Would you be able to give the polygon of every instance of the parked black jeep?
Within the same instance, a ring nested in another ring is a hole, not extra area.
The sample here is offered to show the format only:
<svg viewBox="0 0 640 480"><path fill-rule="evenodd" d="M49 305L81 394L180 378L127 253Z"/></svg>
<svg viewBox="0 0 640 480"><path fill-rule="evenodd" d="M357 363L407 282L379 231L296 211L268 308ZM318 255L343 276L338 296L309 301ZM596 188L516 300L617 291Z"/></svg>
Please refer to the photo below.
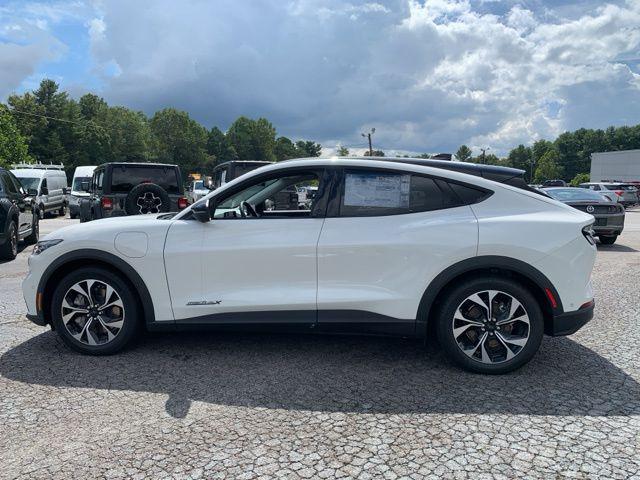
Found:
<svg viewBox="0 0 640 480"><path fill-rule="evenodd" d="M108 217L169 212L175 212L186 208L188 204L184 191L180 168L175 165L152 163L106 163L95 168L91 182L82 185L83 190L90 193L89 197L80 200L80 221L84 222Z"/></svg>
<svg viewBox="0 0 640 480"><path fill-rule="evenodd" d="M39 235L39 216L35 196L25 191L18 179L8 170L0 168L0 260L13 260L17 254L19 241L24 240L28 245L37 243Z"/></svg>

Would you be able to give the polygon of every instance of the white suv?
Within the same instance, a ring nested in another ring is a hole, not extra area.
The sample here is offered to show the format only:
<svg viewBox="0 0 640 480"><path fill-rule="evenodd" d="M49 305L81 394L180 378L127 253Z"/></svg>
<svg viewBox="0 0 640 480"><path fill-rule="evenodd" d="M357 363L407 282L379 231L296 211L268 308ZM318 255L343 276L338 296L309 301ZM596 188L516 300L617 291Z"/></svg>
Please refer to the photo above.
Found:
<svg viewBox="0 0 640 480"><path fill-rule="evenodd" d="M593 217L540 194L482 178L486 176L508 180L523 174L518 170L480 167L471 175L457 172L455 163L423 160L304 159L277 163L255 170L221 187L180 213L113 218L62 228L38 243L30 260L30 272L22 285L31 321L52 326L69 346L86 354L114 353L130 342L141 325L150 330L211 326L247 328L272 324L310 332L355 332L422 337L434 333L448 356L466 369L487 373L504 373L527 363L537 351L543 334L567 336L592 319L594 304L590 278L596 252L590 228ZM309 209L268 209L275 195L293 186L314 182L319 188ZM466 163L458 168L472 171Z"/></svg>

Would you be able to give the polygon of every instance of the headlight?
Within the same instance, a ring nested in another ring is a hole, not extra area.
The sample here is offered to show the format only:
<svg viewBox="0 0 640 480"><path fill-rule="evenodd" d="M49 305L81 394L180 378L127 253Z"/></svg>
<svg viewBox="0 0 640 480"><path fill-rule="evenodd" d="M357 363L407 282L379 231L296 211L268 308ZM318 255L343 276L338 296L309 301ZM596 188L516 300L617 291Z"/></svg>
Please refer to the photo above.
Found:
<svg viewBox="0 0 640 480"><path fill-rule="evenodd" d="M64 240L60 239L55 239L53 240L46 240L40 241L34 246L32 254L34 255L38 255L47 249L60 243Z"/></svg>

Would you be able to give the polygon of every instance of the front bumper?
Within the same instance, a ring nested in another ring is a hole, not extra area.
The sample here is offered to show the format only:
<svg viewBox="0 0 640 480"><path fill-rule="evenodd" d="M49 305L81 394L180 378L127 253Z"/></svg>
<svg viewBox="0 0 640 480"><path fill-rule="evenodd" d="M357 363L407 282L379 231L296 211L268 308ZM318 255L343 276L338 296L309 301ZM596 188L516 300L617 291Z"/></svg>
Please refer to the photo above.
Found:
<svg viewBox="0 0 640 480"><path fill-rule="evenodd" d="M553 317L551 324L551 331L545 333L552 336L561 336L570 335L576 332L593 318L594 312L595 302L591 301L575 311L560 314Z"/></svg>

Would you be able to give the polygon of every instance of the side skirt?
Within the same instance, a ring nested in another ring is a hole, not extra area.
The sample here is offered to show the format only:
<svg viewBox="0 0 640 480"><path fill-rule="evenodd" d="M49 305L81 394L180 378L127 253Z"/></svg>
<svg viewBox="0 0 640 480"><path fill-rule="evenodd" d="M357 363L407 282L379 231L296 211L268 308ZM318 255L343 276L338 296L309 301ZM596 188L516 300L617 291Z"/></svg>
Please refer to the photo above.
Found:
<svg viewBox="0 0 640 480"><path fill-rule="evenodd" d="M416 320L398 319L364 311L342 310L331 310L319 311L307 310L305 311L276 311L225 313L209 315L172 321L154 321L147 324L147 331L204 331L264 332L357 335L370 335L416 337Z"/></svg>

